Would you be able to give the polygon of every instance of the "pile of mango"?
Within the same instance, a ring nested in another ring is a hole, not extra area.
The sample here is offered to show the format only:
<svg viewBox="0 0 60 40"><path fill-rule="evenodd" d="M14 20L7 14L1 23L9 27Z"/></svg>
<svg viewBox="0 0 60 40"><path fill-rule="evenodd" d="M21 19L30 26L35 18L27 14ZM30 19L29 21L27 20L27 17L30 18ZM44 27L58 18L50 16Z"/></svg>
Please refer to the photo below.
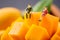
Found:
<svg viewBox="0 0 60 40"><path fill-rule="evenodd" d="M28 18L25 17L27 17L25 12L24 19L21 15L21 11L19 9L10 7L4 7L6 8L1 8L0 11L0 40L60 40L60 27L59 18L55 16L51 15L47 13L47 14L41 17L41 14L44 12L30 12L31 16L30 18L28 13Z"/></svg>

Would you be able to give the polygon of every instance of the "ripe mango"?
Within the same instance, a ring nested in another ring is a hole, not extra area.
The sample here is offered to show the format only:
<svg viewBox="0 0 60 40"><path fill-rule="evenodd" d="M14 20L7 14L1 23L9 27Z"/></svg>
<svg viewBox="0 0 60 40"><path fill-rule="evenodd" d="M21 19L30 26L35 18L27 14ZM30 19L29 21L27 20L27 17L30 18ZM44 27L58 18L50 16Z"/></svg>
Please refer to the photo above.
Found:
<svg viewBox="0 0 60 40"><path fill-rule="evenodd" d="M11 27L8 27L3 33L1 36L1 39L0 40L14 40L9 36L8 32L10 31Z"/></svg>
<svg viewBox="0 0 60 40"><path fill-rule="evenodd" d="M33 24L39 25L40 15L41 17L41 12L31 12L30 15L31 13L31 18L27 18L26 19L26 14L24 14L24 18L27 23L31 26ZM28 16L29 17L29 13Z"/></svg>
<svg viewBox="0 0 60 40"><path fill-rule="evenodd" d="M19 32L21 24L19 27L19 23L18 23L19 22L20 19L19 17L14 23L12 23L11 27L8 27L5 32L1 35L1 40L20 40L18 36L20 35L15 35L18 31ZM21 19L21 20L22 20L23 19ZM18 22L17 22L16 21L18 21ZM18 28L19 28L19 29L18 30ZM17 30L16 31L16 29L17 29ZM22 30L22 29L21 28L21 30ZM23 30L24 30L24 29L23 28ZM20 33L18 33L18 34L19 34ZM23 36L24 36L24 35L23 34Z"/></svg>
<svg viewBox="0 0 60 40"><path fill-rule="evenodd" d="M1 40L1 36L4 32L4 30L0 30L0 38Z"/></svg>
<svg viewBox="0 0 60 40"><path fill-rule="evenodd" d="M51 15L49 14L47 14L47 15L43 17L40 23L41 26L47 29L48 32L51 37L56 31L58 26L59 18Z"/></svg>
<svg viewBox="0 0 60 40"><path fill-rule="evenodd" d="M11 35L12 38L18 40L25 40L25 36L29 28L27 24L23 22L16 22L18 21L14 22L11 26L12 28L8 34Z"/></svg>
<svg viewBox="0 0 60 40"><path fill-rule="evenodd" d="M50 37L46 29L40 26L40 27L36 25L32 25L30 29L28 31L25 37L25 40L48 40Z"/></svg>
<svg viewBox="0 0 60 40"><path fill-rule="evenodd" d="M6 8L1 8L0 11L0 30L4 30L5 29L9 26L10 26L13 21L14 21L19 17L21 17L20 12L21 14L20 10L17 9L12 7L4 7Z"/></svg>
<svg viewBox="0 0 60 40"><path fill-rule="evenodd" d="M60 36L56 34L54 35L53 36L50 40L60 40Z"/></svg>
<svg viewBox="0 0 60 40"><path fill-rule="evenodd" d="M33 23L34 24L39 25L40 18L41 16L41 12L32 12L31 15L31 19Z"/></svg>
<svg viewBox="0 0 60 40"><path fill-rule="evenodd" d="M57 32L52 36L51 40L60 40L60 22L58 25Z"/></svg>

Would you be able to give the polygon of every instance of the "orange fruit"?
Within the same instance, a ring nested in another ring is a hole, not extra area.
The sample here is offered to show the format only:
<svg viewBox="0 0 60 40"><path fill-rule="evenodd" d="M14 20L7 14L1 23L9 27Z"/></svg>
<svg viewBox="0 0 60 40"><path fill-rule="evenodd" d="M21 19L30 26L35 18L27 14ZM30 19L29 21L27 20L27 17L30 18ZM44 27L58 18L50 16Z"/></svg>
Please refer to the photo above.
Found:
<svg viewBox="0 0 60 40"><path fill-rule="evenodd" d="M11 23L19 17L22 16L19 14L21 14L20 10L17 9L13 7L4 7L6 8L1 8L0 11L0 30L5 29L9 26L11 25Z"/></svg>
<svg viewBox="0 0 60 40"><path fill-rule="evenodd" d="M12 36L11 38L8 33L10 31L11 27L8 27L3 33L1 36L1 39L0 40L12 40Z"/></svg>
<svg viewBox="0 0 60 40"><path fill-rule="evenodd" d="M59 18L51 15L49 14L47 14L47 15L43 17L40 23L41 26L47 29L48 32L51 37L56 31L58 26Z"/></svg>
<svg viewBox="0 0 60 40"><path fill-rule="evenodd" d="M24 16L25 21L29 24L30 27L33 23L34 24L39 25L40 15L41 17L41 12L31 12L30 15L31 13L31 18L27 18L26 17L26 13ZM29 14L27 14L28 16L29 17Z"/></svg>
<svg viewBox="0 0 60 40"><path fill-rule="evenodd" d="M60 40L60 23L59 21L58 26L56 33L52 36L51 40Z"/></svg>
<svg viewBox="0 0 60 40"><path fill-rule="evenodd" d="M11 29L12 28L8 34L11 35L12 38L18 40L25 40L25 36L29 28L26 24L27 23L21 22L15 22L15 23L11 25Z"/></svg>
<svg viewBox="0 0 60 40"><path fill-rule="evenodd" d="M50 37L46 29L40 26L34 25L32 25L30 29L28 31L25 37L25 40L48 40Z"/></svg>

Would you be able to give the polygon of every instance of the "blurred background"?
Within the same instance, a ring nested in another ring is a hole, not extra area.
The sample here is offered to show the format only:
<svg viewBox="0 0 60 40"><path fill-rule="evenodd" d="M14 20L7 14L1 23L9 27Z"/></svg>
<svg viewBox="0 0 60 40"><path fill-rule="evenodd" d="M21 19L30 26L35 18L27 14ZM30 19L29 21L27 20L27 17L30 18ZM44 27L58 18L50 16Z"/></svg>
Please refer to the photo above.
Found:
<svg viewBox="0 0 60 40"><path fill-rule="evenodd" d="M0 8L5 7L15 7L21 9L19 10L24 10L27 6L29 2L32 6L36 4L39 0L0 0ZM54 4L59 8L60 8L60 0L54 0L53 3Z"/></svg>
<svg viewBox="0 0 60 40"><path fill-rule="evenodd" d="M24 11L25 8L26 10L27 5L30 4L32 5L30 6L33 6L40 1L42 0L0 0L0 8L7 7L14 7L19 9L23 11ZM58 16L60 19L60 0L53 0L53 5L50 7L51 11L49 13L55 16ZM22 11L22 16L24 14ZM36 10L36 8L33 9ZM51 0L47 0L49 1ZM40 7L40 9L41 9L41 8ZM49 10L48 9L48 11L49 11Z"/></svg>

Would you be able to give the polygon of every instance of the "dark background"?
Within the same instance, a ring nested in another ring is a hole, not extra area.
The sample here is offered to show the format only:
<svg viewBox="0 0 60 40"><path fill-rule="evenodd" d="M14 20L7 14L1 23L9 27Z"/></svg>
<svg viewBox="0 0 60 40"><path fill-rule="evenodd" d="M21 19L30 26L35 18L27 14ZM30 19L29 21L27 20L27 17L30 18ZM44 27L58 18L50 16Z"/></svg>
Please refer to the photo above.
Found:
<svg viewBox="0 0 60 40"><path fill-rule="evenodd" d="M20 9L21 10L25 9L28 4L28 3L32 4L32 6L38 2L40 0L0 0L0 8L5 7L15 7ZM60 0L54 0L53 4L54 2L55 6L56 4L59 9L60 7Z"/></svg>

